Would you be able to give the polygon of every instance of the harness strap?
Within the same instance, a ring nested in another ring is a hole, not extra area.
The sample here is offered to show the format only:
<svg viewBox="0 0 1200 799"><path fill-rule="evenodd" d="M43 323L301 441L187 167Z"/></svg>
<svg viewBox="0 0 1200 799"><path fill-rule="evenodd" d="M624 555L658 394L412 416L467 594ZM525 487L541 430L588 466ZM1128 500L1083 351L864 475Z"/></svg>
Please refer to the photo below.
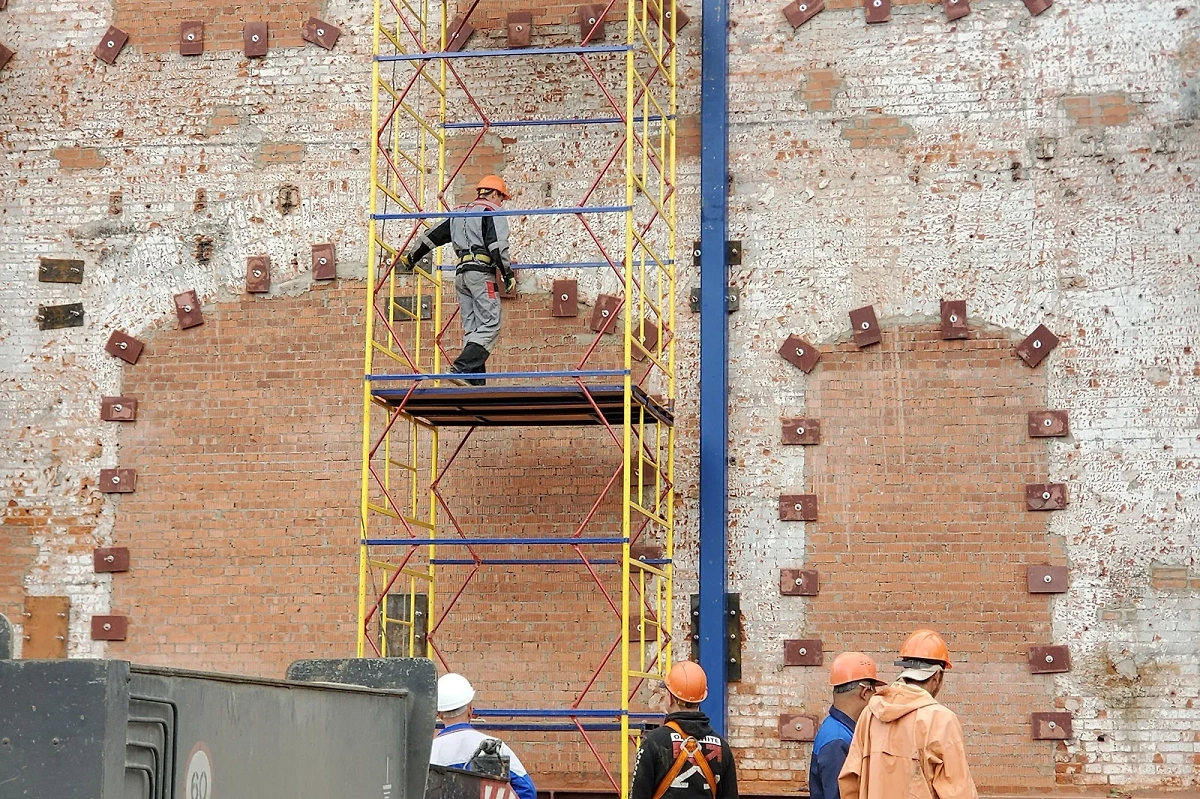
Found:
<svg viewBox="0 0 1200 799"><path fill-rule="evenodd" d="M679 754L654 793L653 799L661 799L676 778L681 772L685 763L690 760L699 768L707 781L714 799L717 797L717 786L714 773L704 754L701 746L694 736L686 734L676 722L672 721L665 725L685 737Z"/></svg>

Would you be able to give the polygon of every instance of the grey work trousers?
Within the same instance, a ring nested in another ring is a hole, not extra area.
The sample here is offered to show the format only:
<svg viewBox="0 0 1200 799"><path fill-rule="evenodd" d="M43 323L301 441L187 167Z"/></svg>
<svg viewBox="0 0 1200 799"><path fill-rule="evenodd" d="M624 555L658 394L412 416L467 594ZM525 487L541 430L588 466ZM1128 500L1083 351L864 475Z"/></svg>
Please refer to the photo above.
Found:
<svg viewBox="0 0 1200 799"><path fill-rule="evenodd" d="M486 273L478 271L461 271L456 274L455 281L464 335L464 347L473 343L491 353L498 339L501 325L501 303L494 273Z"/></svg>

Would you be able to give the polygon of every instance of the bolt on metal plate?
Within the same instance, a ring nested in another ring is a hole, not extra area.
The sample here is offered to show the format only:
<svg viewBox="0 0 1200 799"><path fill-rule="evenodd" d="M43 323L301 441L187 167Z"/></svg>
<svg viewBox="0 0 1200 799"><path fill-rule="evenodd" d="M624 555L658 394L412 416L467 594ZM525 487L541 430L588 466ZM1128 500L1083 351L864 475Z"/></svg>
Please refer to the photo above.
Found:
<svg viewBox="0 0 1200 799"><path fill-rule="evenodd" d="M510 49L524 48L531 46L532 24L532 14L528 11L515 11L507 14L506 19L506 46Z"/></svg>
<svg viewBox="0 0 1200 799"><path fill-rule="evenodd" d="M114 26L110 26L93 51L94 57L109 64L113 64L128 40L128 33Z"/></svg>
<svg viewBox="0 0 1200 799"><path fill-rule="evenodd" d="M879 326L873 306L867 306L849 311L849 313L855 344L860 348L880 343L882 339Z"/></svg>
<svg viewBox="0 0 1200 799"><path fill-rule="evenodd" d="M658 346L660 333L658 326L649 318L644 318L640 327L635 323L632 333L634 344L632 348L632 358L640 362L645 360L650 355L659 356L656 350Z"/></svg>
<svg viewBox="0 0 1200 799"><path fill-rule="evenodd" d="M1016 352L1026 364L1032 368L1038 366L1041 362L1060 341L1045 325L1039 325L1029 336L1016 346Z"/></svg>
<svg viewBox="0 0 1200 799"><path fill-rule="evenodd" d="M614 295L599 294L594 305L589 325L591 330L608 334L615 333L616 323L622 303L621 298Z"/></svg>
<svg viewBox="0 0 1200 799"><path fill-rule="evenodd" d="M603 41L605 34L605 22L603 16L606 6L589 4L578 6L578 19L580 30L580 42L585 45Z"/></svg>
<svg viewBox="0 0 1200 799"><path fill-rule="evenodd" d="M966 300L942 300L940 308L942 338L948 340L969 338L969 331L967 320Z"/></svg>
<svg viewBox="0 0 1200 799"><path fill-rule="evenodd" d="M128 618L120 615L106 615L102 616L93 616L91 620L91 640L120 641L126 640L128 625Z"/></svg>
<svg viewBox="0 0 1200 799"><path fill-rule="evenodd" d="M574 279L553 280L552 299L552 317L578 317L578 281Z"/></svg>
<svg viewBox="0 0 1200 799"><path fill-rule="evenodd" d="M101 421L135 421L137 413L137 400L131 397L123 396L101 396L100 415Z"/></svg>
<svg viewBox="0 0 1200 799"><path fill-rule="evenodd" d="M459 13L455 15L446 28L446 52L457 52L464 48L475 29L463 14Z"/></svg>
<svg viewBox="0 0 1200 799"><path fill-rule="evenodd" d="M333 243L319 243L313 245L311 252L312 276L314 280L336 280L336 268L337 264L335 247Z"/></svg>
<svg viewBox="0 0 1200 799"><path fill-rule="evenodd" d="M1050 673L1062 673L1071 671L1071 661L1068 647L1064 645L1044 645L1040 646L1031 646L1028 653L1028 661L1030 672L1035 674Z"/></svg>
<svg viewBox="0 0 1200 799"><path fill-rule="evenodd" d="M180 23L180 30L179 49L180 55L189 56L201 55L203 51L204 39L204 25L202 21L193 20Z"/></svg>
<svg viewBox="0 0 1200 799"><path fill-rule="evenodd" d="M1070 712L1033 712L1031 716L1032 738L1036 740L1069 740L1074 736L1072 727L1073 719Z"/></svg>
<svg viewBox="0 0 1200 799"><path fill-rule="evenodd" d="M136 489L136 470L128 468L118 468L114 469L101 469L98 488L101 493L133 493Z"/></svg>
<svg viewBox="0 0 1200 799"><path fill-rule="evenodd" d="M38 281L47 283L78 284L82 283L85 265L83 260L39 256Z"/></svg>
<svg viewBox="0 0 1200 799"><path fill-rule="evenodd" d="M40 330L49 330L84 326L84 311L82 303L69 303L64 305L50 306L40 306L36 318Z"/></svg>
<svg viewBox="0 0 1200 799"><path fill-rule="evenodd" d="M969 15L971 11L968 0L942 0L943 8L948 22L952 22Z"/></svg>
<svg viewBox="0 0 1200 799"><path fill-rule="evenodd" d="M246 22L243 29L244 54L248 58L264 57L268 54L269 42L268 22L263 21L259 22Z"/></svg>
<svg viewBox="0 0 1200 799"><path fill-rule="evenodd" d="M1060 437L1069 435L1068 412L1063 410L1040 410L1027 413L1027 429L1029 437Z"/></svg>
<svg viewBox="0 0 1200 799"><path fill-rule="evenodd" d="M793 639L784 641L784 666L819 666L823 665L822 643L820 639Z"/></svg>
<svg viewBox="0 0 1200 799"><path fill-rule="evenodd" d="M672 0L661 0L668 7L664 17L661 13L659 5L660 0L649 0L647 4L647 10L649 17L669 36L672 18L674 19L675 29L677 33L687 26L691 19L676 2L673 13L670 7Z"/></svg>
<svg viewBox="0 0 1200 799"><path fill-rule="evenodd" d="M797 445L808 446L820 444L820 420L812 418L782 418L781 422L782 432L782 444L787 445Z"/></svg>
<svg viewBox="0 0 1200 799"><path fill-rule="evenodd" d="M864 4L866 11L866 22L871 24L878 23L884 23L890 21L891 5L891 0L864 0Z"/></svg>
<svg viewBox="0 0 1200 799"><path fill-rule="evenodd" d="M106 352L132 365L136 363L144 348L144 343L120 331L113 331L105 345Z"/></svg>
<svg viewBox="0 0 1200 799"><path fill-rule="evenodd" d="M246 292L251 293L266 293L270 291L271 282L270 273L270 257L263 255L247 257L246 276Z"/></svg>
<svg viewBox="0 0 1200 799"><path fill-rule="evenodd" d="M817 570L799 569L780 569L780 594L786 596L816 596L819 592L819 574Z"/></svg>
<svg viewBox="0 0 1200 799"><path fill-rule="evenodd" d="M818 348L799 336L790 335L784 342L779 351L780 355L787 361L807 374L814 369L821 356Z"/></svg>
<svg viewBox="0 0 1200 799"><path fill-rule="evenodd" d="M1047 564L1027 565L1027 576L1028 592L1033 593L1065 593L1068 589L1068 568L1064 566L1056 566Z"/></svg>
<svg viewBox="0 0 1200 799"><path fill-rule="evenodd" d="M340 35L340 29L315 17L310 17L302 30L301 35L304 40L317 45L327 50L333 49Z"/></svg>
<svg viewBox="0 0 1200 799"><path fill-rule="evenodd" d="M95 573L119 573L128 571L130 563L129 549L125 547L102 547L93 549L93 565Z"/></svg>
<svg viewBox="0 0 1200 799"><path fill-rule="evenodd" d="M175 310L179 321L180 329L188 329L203 324L203 318L200 304L197 293L193 290L189 290L174 296Z"/></svg>
<svg viewBox="0 0 1200 799"><path fill-rule="evenodd" d="M782 12L790 25L797 28L809 21L816 15L825 9L824 0L794 0L783 8Z"/></svg>
<svg viewBox="0 0 1200 799"><path fill-rule="evenodd" d="M817 721L815 717L803 714L780 714L779 719L779 737L781 741L810 742L815 741L817 726Z"/></svg>
<svg viewBox="0 0 1200 799"><path fill-rule="evenodd" d="M781 495L779 499L779 520L784 521L817 521L818 505L817 496L813 494L805 494L803 495Z"/></svg>
<svg viewBox="0 0 1200 799"><path fill-rule="evenodd" d="M1065 508L1068 502L1067 498L1066 483L1048 483L1046 484L1027 484L1025 494L1027 509L1031 511L1046 511L1059 510Z"/></svg>

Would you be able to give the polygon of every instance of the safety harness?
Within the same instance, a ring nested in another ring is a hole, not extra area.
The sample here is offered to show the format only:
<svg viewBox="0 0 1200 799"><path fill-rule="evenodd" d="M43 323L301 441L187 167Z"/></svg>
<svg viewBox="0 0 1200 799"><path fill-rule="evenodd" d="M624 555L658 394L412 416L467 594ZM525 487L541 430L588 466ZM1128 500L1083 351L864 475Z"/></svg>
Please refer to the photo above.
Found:
<svg viewBox="0 0 1200 799"><path fill-rule="evenodd" d="M704 754L700 744L695 737L685 733L675 721L670 721L665 725L684 737L679 754L663 779L658 786L653 795L653 799L661 799L676 778L681 772L685 763L689 760L697 766L707 781L714 799L717 797L717 785L714 773Z"/></svg>
<svg viewBox="0 0 1200 799"><path fill-rule="evenodd" d="M463 272L474 271L489 274L494 274L496 266L489 252L473 249L460 254L456 267L456 272ZM476 207L481 207L491 211L499 211L499 206L481 197L459 207L463 209L472 209ZM484 217L480 217L480 223L482 226Z"/></svg>

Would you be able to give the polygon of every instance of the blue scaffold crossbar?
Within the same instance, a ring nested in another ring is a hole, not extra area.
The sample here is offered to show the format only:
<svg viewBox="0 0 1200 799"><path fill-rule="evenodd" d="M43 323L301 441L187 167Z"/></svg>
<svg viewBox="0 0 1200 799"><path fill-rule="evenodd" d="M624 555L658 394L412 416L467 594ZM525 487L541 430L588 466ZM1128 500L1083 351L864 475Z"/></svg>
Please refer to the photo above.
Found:
<svg viewBox="0 0 1200 799"><path fill-rule="evenodd" d="M631 45L599 45L595 46L499 49L491 50L472 50L446 51L376 56L374 60L381 63L388 62L425 61L432 60L489 57L539 56L550 55L583 55L627 52L633 49Z"/></svg>

